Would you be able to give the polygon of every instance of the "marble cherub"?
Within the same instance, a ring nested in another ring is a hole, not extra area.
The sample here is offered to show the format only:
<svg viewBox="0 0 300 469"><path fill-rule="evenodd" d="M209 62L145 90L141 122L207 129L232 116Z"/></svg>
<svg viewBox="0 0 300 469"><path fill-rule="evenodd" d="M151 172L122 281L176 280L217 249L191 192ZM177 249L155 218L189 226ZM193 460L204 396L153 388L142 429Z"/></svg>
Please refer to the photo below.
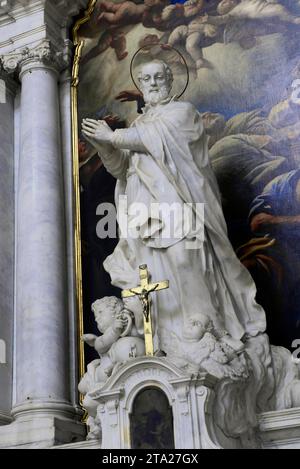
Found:
<svg viewBox="0 0 300 469"><path fill-rule="evenodd" d="M248 374L247 365L243 355L244 347L243 343L234 339L225 331L215 329L212 321L206 314L197 314L189 318L182 331L182 339L175 334L164 330L162 332L165 336L165 343L169 343L165 351L170 360L174 362L178 367L185 370L189 373L196 374L201 371L205 371L219 378L224 378L229 377L233 379L247 378Z"/></svg>
<svg viewBox="0 0 300 469"><path fill-rule="evenodd" d="M125 309L122 301L115 297L105 297L93 303L92 308L98 328L102 335L98 336L91 334L83 334L82 340L95 349L100 357L89 364L87 372L82 379L79 385L79 389L82 394L89 392L96 386L100 384L104 384L114 371L124 362L136 356L141 356L145 353L144 342L142 338L138 336L134 323L133 315L129 310Z"/></svg>
<svg viewBox="0 0 300 469"><path fill-rule="evenodd" d="M125 362L137 356L143 356L145 352L144 340L136 335L137 334L132 313L124 307L123 301L115 297L105 297L91 304L99 332L103 333L100 337L93 334L83 334L82 340L95 349L100 356L87 365L87 371L81 380L78 387L80 393L84 395L83 404L89 415L88 425L90 429L88 439L94 439L100 437L97 430L99 426L96 421L97 402L90 397L89 393L104 386L109 377Z"/></svg>

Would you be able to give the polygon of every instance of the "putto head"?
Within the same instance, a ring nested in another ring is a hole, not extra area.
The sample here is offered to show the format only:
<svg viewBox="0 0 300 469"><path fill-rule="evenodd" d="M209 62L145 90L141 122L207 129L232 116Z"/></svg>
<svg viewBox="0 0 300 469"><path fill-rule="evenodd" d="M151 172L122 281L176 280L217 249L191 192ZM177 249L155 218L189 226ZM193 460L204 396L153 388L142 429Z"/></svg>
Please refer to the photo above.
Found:
<svg viewBox="0 0 300 469"><path fill-rule="evenodd" d="M207 315L200 313L191 316L186 323L183 328L183 338L189 341L199 341L203 337L206 332L210 332L213 328L213 324L211 320Z"/></svg>
<svg viewBox="0 0 300 469"><path fill-rule="evenodd" d="M147 104L154 105L158 104L164 100L169 96L172 87L173 81L173 75L172 71L168 65L164 62L160 60L154 60L150 62L141 66L138 76L139 85L144 97L144 99Z"/></svg>
<svg viewBox="0 0 300 469"><path fill-rule="evenodd" d="M92 304L91 309L94 314L97 325L100 332L104 333L112 324L115 317L121 313L124 307L122 300L115 297L105 297L96 301Z"/></svg>

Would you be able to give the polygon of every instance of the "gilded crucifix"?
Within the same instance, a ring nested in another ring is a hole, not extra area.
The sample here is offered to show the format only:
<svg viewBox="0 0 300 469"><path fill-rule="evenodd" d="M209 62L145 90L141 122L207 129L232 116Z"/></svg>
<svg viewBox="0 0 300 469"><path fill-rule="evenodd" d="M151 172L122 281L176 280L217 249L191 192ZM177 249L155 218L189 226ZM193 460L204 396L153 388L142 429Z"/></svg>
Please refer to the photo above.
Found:
<svg viewBox="0 0 300 469"><path fill-rule="evenodd" d="M146 352L146 356L154 356L153 337L151 318L151 307L149 295L151 292L158 291L169 288L169 281L167 280L162 281L154 283L149 283L149 274L147 265L141 265L139 268L140 281L140 285L136 287L126 290L122 290L122 298L128 298L134 296L138 296L141 302L143 307L144 325L145 347Z"/></svg>

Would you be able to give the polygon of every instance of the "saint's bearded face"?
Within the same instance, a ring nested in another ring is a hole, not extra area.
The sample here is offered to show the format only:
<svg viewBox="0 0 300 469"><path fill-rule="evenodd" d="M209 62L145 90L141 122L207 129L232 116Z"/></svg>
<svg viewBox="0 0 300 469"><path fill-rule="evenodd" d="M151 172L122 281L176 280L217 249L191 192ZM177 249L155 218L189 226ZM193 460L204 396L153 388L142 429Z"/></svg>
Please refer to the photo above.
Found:
<svg viewBox="0 0 300 469"><path fill-rule="evenodd" d="M139 77L140 87L143 94L144 100L147 104L154 105L158 104L164 100L169 96L171 90L172 84L172 79L167 72L166 67L163 63L157 62L151 62L151 63L144 65L140 73Z"/></svg>

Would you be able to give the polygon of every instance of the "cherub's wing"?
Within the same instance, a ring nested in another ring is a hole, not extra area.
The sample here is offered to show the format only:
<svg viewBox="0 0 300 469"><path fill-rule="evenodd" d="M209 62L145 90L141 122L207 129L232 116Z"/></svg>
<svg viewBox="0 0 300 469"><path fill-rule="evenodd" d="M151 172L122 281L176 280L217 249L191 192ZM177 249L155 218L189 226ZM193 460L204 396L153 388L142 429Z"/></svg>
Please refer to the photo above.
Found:
<svg viewBox="0 0 300 469"><path fill-rule="evenodd" d="M217 339L213 335L209 333L205 333L202 339L198 342L193 343L186 345L185 352L193 362L199 365L205 360L209 358L212 358L215 353L217 346Z"/></svg>

